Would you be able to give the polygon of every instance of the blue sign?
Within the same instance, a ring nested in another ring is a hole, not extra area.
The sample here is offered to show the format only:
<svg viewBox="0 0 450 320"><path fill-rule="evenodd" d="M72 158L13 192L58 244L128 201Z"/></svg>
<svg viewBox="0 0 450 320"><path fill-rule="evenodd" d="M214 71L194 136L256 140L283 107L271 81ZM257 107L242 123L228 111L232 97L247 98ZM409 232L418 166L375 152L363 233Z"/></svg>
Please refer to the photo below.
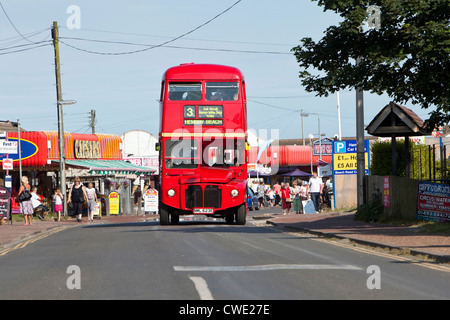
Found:
<svg viewBox="0 0 450 320"><path fill-rule="evenodd" d="M357 151L357 141L355 140L350 140L346 141L335 141L334 144L334 150L333 148L334 153L356 153ZM369 140L365 140L364 146L365 150L365 152L368 152L369 146Z"/></svg>
<svg viewBox="0 0 450 320"><path fill-rule="evenodd" d="M333 145L333 149L332 166L334 175L355 174L357 173L357 140L348 140L346 141L335 141ZM370 162L369 157L369 140L365 140L364 146L365 148L365 174L370 174L369 171Z"/></svg>
<svg viewBox="0 0 450 320"><path fill-rule="evenodd" d="M20 142L21 152L21 157L22 161L31 157L35 155L38 151L38 146L34 143L30 141L21 138ZM15 154L9 154L9 159L11 159L14 161L18 161L19 159L19 154L17 153ZM0 152L0 161L1 161L6 158L7 154L1 154ZM17 141L18 139L13 137L9 137L9 141Z"/></svg>

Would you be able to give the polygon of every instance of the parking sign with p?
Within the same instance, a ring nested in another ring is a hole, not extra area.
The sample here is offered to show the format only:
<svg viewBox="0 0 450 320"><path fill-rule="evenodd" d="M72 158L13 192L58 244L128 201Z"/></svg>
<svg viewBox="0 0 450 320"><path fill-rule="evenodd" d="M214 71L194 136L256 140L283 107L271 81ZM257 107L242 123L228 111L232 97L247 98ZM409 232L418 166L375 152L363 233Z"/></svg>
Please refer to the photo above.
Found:
<svg viewBox="0 0 450 320"><path fill-rule="evenodd" d="M339 141L334 143L334 153L345 153L346 151L346 145L345 141Z"/></svg>

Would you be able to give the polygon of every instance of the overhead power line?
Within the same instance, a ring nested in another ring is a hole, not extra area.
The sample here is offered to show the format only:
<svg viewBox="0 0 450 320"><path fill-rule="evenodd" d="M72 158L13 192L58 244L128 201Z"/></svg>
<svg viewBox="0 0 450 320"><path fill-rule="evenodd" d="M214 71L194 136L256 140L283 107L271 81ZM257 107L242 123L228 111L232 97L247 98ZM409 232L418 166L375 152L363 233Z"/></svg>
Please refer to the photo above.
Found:
<svg viewBox="0 0 450 320"><path fill-rule="evenodd" d="M31 43L35 43L34 42L30 40L21 33L16 27L10 18L3 6L1 2L0 1L0 6L2 10L7 18L11 25L15 30L21 37L22 38L27 41Z"/></svg>
<svg viewBox="0 0 450 320"><path fill-rule="evenodd" d="M95 39L89 39L69 37L60 37L60 39L83 41L94 42L99 43L118 44L123 45L144 46L149 48L127 52L113 53L101 52L89 50L77 47L64 41L60 40L61 43L67 46L77 50L89 53L104 55L116 55L131 54L144 51L158 47L162 47L166 48L177 49L193 50L202 51L213 51L232 52L243 53L266 54L291 55L293 54L288 52L274 51L243 50L231 49L213 48L191 47L179 46L165 45L161 45L145 44L128 42L118 41L114 41Z"/></svg>
<svg viewBox="0 0 450 320"><path fill-rule="evenodd" d="M132 54L146 51L167 45L192 33L210 23L230 10L235 6L243 0L239 0L215 16L204 23L172 39L156 45L152 45L146 48L141 49L133 51L121 52L115 52L117 53L109 52L101 52L83 49L68 44L61 41L64 44L75 49L89 53L93 54L104 55L119 55Z"/></svg>
<svg viewBox="0 0 450 320"><path fill-rule="evenodd" d="M282 46L291 48L296 44L288 43L284 43L262 42L240 41L234 40L212 39L196 38L187 37L183 37L183 40L207 42L224 43L252 45ZM138 37L157 38L168 38L172 40L173 36L167 36L150 34L115 31L107 30L93 29L83 28L81 29L73 29L72 31L78 32L80 31L84 31L100 33L113 34L132 36ZM59 28L67 28L62 26Z"/></svg>
<svg viewBox="0 0 450 320"><path fill-rule="evenodd" d="M44 43L39 45L31 44L27 46L29 46L33 45L32 47L24 48L16 50L5 52L0 52L0 55L5 55L20 52L31 50L42 47L51 45L51 42L47 41L43 41ZM8 48L4 48L0 50L2 50L11 49L12 47ZM24 45L22 46L15 46L17 47L21 47L26 46Z"/></svg>
<svg viewBox="0 0 450 320"><path fill-rule="evenodd" d="M13 37L6 38L4 39L0 39L0 42L2 47L6 47L14 44L23 41L23 38L20 36L15 36ZM50 30L50 28L46 28L44 29L28 33L25 34L26 37L29 38L33 37L49 30ZM41 40L42 41L43 41L51 35L49 34L47 34L45 39Z"/></svg>

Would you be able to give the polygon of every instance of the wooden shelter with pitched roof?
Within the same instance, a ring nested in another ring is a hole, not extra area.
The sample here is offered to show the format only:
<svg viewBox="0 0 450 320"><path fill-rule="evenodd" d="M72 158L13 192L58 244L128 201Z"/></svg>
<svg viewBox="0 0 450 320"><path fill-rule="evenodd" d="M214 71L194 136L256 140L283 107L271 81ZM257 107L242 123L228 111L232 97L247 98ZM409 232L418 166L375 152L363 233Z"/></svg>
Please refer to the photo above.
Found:
<svg viewBox="0 0 450 320"><path fill-rule="evenodd" d="M414 111L394 102L391 102L383 108L374 118L366 128L367 132L373 136L386 137L392 137L392 161L393 175L397 176L397 164L396 141L396 137L405 137L405 157L406 161L405 166L406 176L410 178L410 163L409 136L421 136L430 135L431 133L426 130L424 124L424 122Z"/></svg>

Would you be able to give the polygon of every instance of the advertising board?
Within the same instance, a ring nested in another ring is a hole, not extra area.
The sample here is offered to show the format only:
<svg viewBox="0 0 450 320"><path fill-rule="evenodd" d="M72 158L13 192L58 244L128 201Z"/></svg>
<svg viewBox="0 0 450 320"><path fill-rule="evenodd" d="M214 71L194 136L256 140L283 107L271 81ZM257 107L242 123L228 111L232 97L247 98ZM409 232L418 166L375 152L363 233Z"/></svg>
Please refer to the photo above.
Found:
<svg viewBox="0 0 450 320"><path fill-rule="evenodd" d="M425 220L442 221L450 222L450 185L427 182L419 182L418 187L417 219Z"/></svg>

